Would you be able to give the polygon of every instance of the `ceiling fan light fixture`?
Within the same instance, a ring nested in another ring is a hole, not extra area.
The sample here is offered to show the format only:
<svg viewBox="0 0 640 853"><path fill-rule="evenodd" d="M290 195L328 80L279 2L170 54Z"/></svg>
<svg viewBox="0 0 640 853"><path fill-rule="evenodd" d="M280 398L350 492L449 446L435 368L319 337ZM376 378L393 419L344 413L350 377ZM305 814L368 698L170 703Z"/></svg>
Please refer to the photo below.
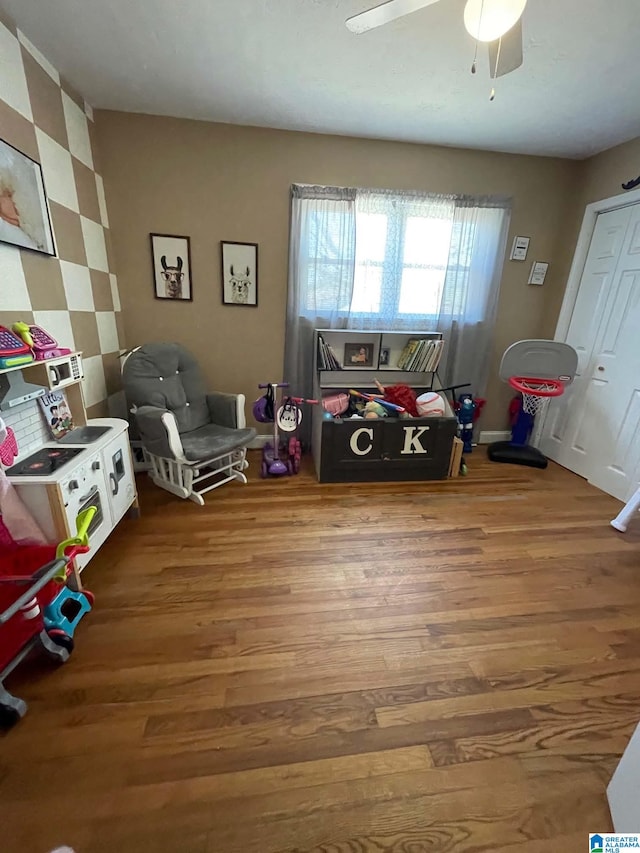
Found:
<svg viewBox="0 0 640 853"><path fill-rule="evenodd" d="M464 21L466 29L474 39L484 42L491 42L500 38L515 25L523 13L527 0L467 0L464 12Z"/></svg>

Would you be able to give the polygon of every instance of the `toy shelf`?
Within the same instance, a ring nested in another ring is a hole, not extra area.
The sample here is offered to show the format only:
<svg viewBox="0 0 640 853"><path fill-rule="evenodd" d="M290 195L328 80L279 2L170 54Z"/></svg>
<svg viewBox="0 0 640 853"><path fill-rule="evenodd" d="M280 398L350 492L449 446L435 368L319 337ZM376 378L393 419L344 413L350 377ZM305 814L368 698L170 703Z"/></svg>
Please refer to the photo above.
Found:
<svg viewBox="0 0 640 853"><path fill-rule="evenodd" d="M83 371L82 366L82 351L75 351L69 354L48 359L34 361L0 370L0 376L21 371L29 371L25 379L28 383L42 386L50 391L60 390L64 392L76 426L83 426L87 421L82 386ZM60 364L59 370L54 369ZM10 380L4 380L3 384Z"/></svg>
<svg viewBox="0 0 640 853"><path fill-rule="evenodd" d="M53 358L42 360L36 360L23 364L7 368L0 369L0 374L4 374L21 370L25 370L37 367L50 366L65 362L72 358L74 356L80 356L83 354L79 351L73 351L70 354ZM31 377L29 381L34 381Z"/></svg>
<svg viewBox="0 0 640 853"><path fill-rule="evenodd" d="M456 417L445 400L445 416L406 420L390 417L378 420L362 420L324 419L322 406L313 406L312 451L318 479L322 482L422 481L446 478L449 471L453 441L457 427ZM385 385L408 384L420 393L432 389L436 371L408 371L398 367L398 361L410 340L443 341L440 332L400 331L370 331L317 329L314 336L314 397L320 399L331 392L347 391L351 388L359 390L374 390L376 377ZM320 338L331 349L332 355L340 365L348 364L346 369L336 370L320 369ZM367 362L359 366L348 362L353 357L363 356Z"/></svg>
<svg viewBox="0 0 640 853"><path fill-rule="evenodd" d="M431 389L435 372L417 372L380 367L367 370L319 371L319 389L328 390L345 387L352 387L360 389L376 388L373 379L378 377L383 384L405 384L426 390Z"/></svg>

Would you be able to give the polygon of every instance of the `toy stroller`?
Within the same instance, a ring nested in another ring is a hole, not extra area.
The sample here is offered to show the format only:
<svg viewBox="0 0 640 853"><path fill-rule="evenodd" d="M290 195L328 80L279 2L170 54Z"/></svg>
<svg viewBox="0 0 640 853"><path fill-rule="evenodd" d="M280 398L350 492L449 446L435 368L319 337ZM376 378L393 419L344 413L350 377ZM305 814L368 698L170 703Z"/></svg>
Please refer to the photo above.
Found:
<svg viewBox="0 0 640 853"><path fill-rule="evenodd" d="M264 445L260 472L263 479L269 476L283 476L297 474L300 468L301 452L301 443L295 435L291 435L287 441L281 442L278 428L289 433L295 433L302 419L302 413L299 403L317 403L317 401L297 397L285 396L283 390L281 406L276 409L276 400L278 389L287 389L290 383L264 383L257 386L261 389L267 389L267 393L253 404L253 413L256 420L265 423L273 423L273 442Z"/></svg>
<svg viewBox="0 0 640 853"><path fill-rule="evenodd" d="M2 682L36 646L40 645L51 658L61 664L67 661L74 647L73 635L80 620L93 607L94 597L89 591L77 592L67 587L67 580L73 572L72 562L79 554L88 552L88 529L97 508L91 507L78 515L76 537L61 542L58 546L18 545L11 538L5 527L2 531L2 553L0 557L0 726L11 726L27 713L27 704L7 691Z"/></svg>

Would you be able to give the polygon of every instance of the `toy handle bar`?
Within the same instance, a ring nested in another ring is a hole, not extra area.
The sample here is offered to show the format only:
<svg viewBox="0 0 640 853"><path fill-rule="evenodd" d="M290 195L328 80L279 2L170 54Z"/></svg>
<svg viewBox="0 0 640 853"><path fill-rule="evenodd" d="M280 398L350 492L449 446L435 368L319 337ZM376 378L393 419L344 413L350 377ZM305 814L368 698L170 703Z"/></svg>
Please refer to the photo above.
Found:
<svg viewBox="0 0 640 853"><path fill-rule="evenodd" d="M51 562L38 569L31 575L27 576L23 575L4 575L0 576L0 584L25 585L40 580L42 576L48 572ZM64 567L80 554L86 553L90 550L88 546L79 546L67 547L64 554L56 558L56 563L64 562Z"/></svg>
<svg viewBox="0 0 640 853"><path fill-rule="evenodd" d="M470 387L472 383L464 383L456 385L450 386L444 388L432 389L438 393L442 393L451 392L454 405L457 404L456 392L461 388L465 388Z"/></svg>
<svg viewBox="0 0 640 853"><path fill-rule="evenodd" d="M26 605L33 599L35 595L57 575L66 568L67 564L72 557L65 556L54 560L50 562L43 567L33 576L38 578L22 595L7 608L4 612L0 613L0 625L5 623L14 616Z"/></svg>
<svg viewBox="0 0 640 853"><path fill-rule="evenodd" d="M384 407L397 412L402 413L406 411L405 407L387 401L380 397L373 395L367 394L351 389L350 389L349 393L354 396L360 397L369 401L373 401L378 403Z"/></svg>
<svg viewBox="0 0 640 853"><path fill-rule="evenodd" d="M298 397L291 397L291 400L296 403L318 404L319 401L315 399L309 399Z"/></svg>
<svg viewBox="0 0 640 853"><path fill-rule="evenodd" d="M86 553L89 545L88 533L90 525L97 511L94 505L79 513L76 519L76 536L65 540L57 545L56 557L60 558L67 556L72 560L76 555L76 553ZM77 551L73 551L77 548Z"/></svg>
<svg viewBox="0 0 640 853"><path fill-rule="evenodd" d="M283 383L262 383L258 384L258 389L263 389L271 387L284 388L289 387L289 383L285 382Z"/></svg>

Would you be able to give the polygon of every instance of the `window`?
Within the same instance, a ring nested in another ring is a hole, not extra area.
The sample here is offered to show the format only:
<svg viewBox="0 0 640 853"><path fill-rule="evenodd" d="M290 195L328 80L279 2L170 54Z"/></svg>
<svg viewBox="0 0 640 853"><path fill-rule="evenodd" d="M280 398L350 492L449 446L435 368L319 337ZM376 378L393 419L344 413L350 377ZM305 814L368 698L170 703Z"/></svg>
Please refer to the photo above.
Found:
<svg viewBox="0 0 640 853"><path fill-rule="evenodd" d="M347 217L343 212L327 211L322 204L317 210L310 210L305 238L307 279L302 298L303 311L310 314L327 313L349 316L354 320L368 318L368 323L382 327L427 326L443 310L450 311L454 307L445 287L448 276L469 272L476 229L456 220L456 207L453 199L427 196L420 198L359 190L354 211ZM345 276L350 280L345 288ZM348 229L354 232L351 239Z"/></svg>
<svg viewBox="0 0 640 853"><path fill-rule="evenodd" d="M452 197L358 189L348 201L303 200L308 207L301 247L305 273L301 280L300 302L302 313L308 316L331 318L331 322L363 328L427 329L456 321L470 323L482 321L491 302L499 251L505 233L504 224L508 221L507 206L478 203Z"/></svg>
<svg viewBox="0 0 640 853"><path fill-rule="evenodd" d="M446 202L441 216L429 202L422 212L415 203L409 205L392 204L387 212L372 213L356 208L356 250L353 294L350 307L351 314L379 315L380 320L393 317L399 321L420 318L423 322L439 313L448 265L453 223L453 206Z"/></svg>
<svg viewBox="0 0 640 853"><path fill-rule="evenodd" d="M304 385L308 373L313 327L334 328L408 330L438 330L446 341L440 378L446 383L470 381L476 392L483 390L488 373L493 332L510 217L510 200L503 197L436 196L425 193L298 185L292 187L291 232L287 316L286 373Z"/></svg>

